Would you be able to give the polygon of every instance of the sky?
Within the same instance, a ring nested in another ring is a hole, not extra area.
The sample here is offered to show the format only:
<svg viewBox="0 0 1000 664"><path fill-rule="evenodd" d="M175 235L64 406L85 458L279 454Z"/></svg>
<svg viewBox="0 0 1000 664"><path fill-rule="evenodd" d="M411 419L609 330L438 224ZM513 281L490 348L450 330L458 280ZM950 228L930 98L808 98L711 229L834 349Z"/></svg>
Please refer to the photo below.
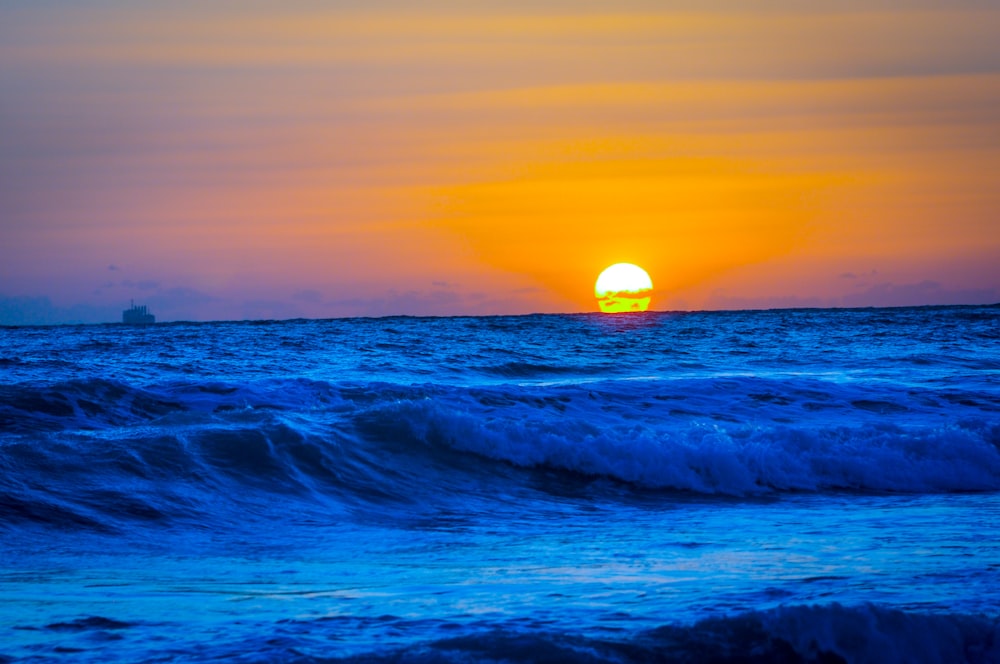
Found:
<svg viewBox="0 0 1000 664"><path fill-rule="evenodd" d="M607 265L628 261L644 267L654 280L653 310L996 303L1000 299L1000 6L996 2L700 1L333 2L38 0L0 3L0 324L116 321L131 300L147 305L160 320L268 319L398 315L477 315L597 311L593 282Z"/></svg>

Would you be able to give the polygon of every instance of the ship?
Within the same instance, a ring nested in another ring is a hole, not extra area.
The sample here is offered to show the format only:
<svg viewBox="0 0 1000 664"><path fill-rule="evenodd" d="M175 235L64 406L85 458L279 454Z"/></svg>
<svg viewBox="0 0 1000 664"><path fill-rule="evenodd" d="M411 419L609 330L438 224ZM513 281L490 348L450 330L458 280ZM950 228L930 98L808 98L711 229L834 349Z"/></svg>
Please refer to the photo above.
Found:
<svg viewBox="0 0 1000 664"><path fill-rule="evenodd" d="M138 306L132 301L129 309L124 310L122 314L122 323L127 324L140 325L151 324L155 323L155 316L149 312L147 306L143 305Z"/></svg>

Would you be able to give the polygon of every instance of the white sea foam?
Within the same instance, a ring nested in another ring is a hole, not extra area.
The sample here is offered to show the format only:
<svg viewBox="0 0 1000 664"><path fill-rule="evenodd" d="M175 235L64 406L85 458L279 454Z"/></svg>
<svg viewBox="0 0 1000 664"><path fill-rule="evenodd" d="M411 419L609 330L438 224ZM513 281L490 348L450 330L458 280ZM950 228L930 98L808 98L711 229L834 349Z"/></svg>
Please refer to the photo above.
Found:
<svg viewBox="0 0 1000 664"><path fill-rule="evenodd" d="M1000 490L1000 426L977 422L911 425L884 424L824 425L814 421L799 425L661 419L649 422L603 411L597 402L588 410L535 408L529 417L515 407L507 417L489 409L461 409L430 398L380 407L380 416L406 422L414 439L433 445L441 445L524 467L545 467L611 478L649 488L686 490L700 493L742 495L791 490L817 491L838 489L915 492Z"/></svg>

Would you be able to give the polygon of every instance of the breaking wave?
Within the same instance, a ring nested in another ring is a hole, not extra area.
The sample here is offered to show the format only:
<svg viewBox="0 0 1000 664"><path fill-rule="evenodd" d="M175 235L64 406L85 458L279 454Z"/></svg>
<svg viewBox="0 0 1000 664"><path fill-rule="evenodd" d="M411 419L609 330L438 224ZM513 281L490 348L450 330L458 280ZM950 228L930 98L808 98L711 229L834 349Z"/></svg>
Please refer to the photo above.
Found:
<svg viewBox="0 0 1000 664"><path fill-rule="evenodd" d="M982 616L907 612L870 605L848 607L836 603L819 606L790 606L720 618L707 619L688 626L670 625L643 632L627 640L587 637L571 634L503 628L416 645L386 653L345 658L341 661L390 662L465 662L474 661L543 662L713 662L721 664L762 664L776 662L788 664L905 664L915 662L930 664L985 664L1000 660L1000 621Z"/></svg>
<svg viewBox="0 0 1000 664"><path fill-rule="evenodd" d="M174 383L146 388L105 380L5 386L0 411L0 429L8 433L0 447L0 465L9 480L0 502L2 518L95 528L110 519L172 520L206 517L234 484L244 487L240 495L283 493L342 509L379 502L438 504L475 494L477 500L489 500L479 488L485 480L498 495L527 484L524 474L539 469L563 475L566 481L612 480L638 491L679 491L705 495L744 496L806 491L955 492L1000 490L1000 424L993 415L994 402L982 394L886 390L809 380L732 377L683 381L633 380L473 387L438 385L338 384L300 379L247 383Z"/></svg>
<svg viewBox="0 0 1000 664"><path fill-rule="evenodd" d="M407 424L404 432L416 440L435 446L442 445L523 467L545 467L610 478L645 488L682 490L708 494L746 495L779 491L861 490L913 492L988 491L1000 489L1000 425L978 422L939 426L903 427L890 424L866 427L835 426L811 428L782 425L729 424L694 422L667 427L619 422L604 425L572 418L490 420L425 402L400 404L384 408L377 415Z"/></svg>
<svg viewBox="0 0 1000 664"><path fill-rule="evenodd" d="M339 662L449 664L473 662L579 662L583 663L710 662L722 664L990 664L1000 660L1000 620L979 615L909 612L874 605L846 606L834 603L814 606L791 606L707 619L689 625L673 624L622 635L598 635L559 631L529 618L495 622L485 620L463 623L435 620L414 620L389 614L371 618L347 616L284 620L250 640L228 640L223 636L193 654L173 645L170 658L207 660L296 662L300 664ZM127 622L99 616L89 616L38 627L21 627L45 632L55 639L95 635L105 642L152 629L142 622ZM382 645L375 651L341 654L360 634ZM400 636L414 629L441 637L408 643ZM82 650L75 650L77 656L93 662ZM158 654L155 645L148 654Z"/></svg>

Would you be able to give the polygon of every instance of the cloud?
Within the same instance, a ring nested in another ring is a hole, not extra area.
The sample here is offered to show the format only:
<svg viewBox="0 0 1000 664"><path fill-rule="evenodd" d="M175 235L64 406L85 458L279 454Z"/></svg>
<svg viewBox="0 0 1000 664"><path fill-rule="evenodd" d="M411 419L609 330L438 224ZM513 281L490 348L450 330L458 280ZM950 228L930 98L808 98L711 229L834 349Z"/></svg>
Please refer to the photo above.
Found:
<svg viewBox="0 0 1000 664"><path fill-rule="evenodd" d="M107 281L99 285L93 292L94 295L102 295L106 291L119 289L124 289L128 291L142 291L148 294L154 291L158 291L161 287L160 282L149 279L134 280L130 279L124 279L119 281ZM122 297L121 293L117 293L115 297Z"/></svg>
<svg viewBox="0 0 1000 664"><path fill-rule="evenodd" d="M850 272L845 272L838 275L838 278L852 280L865 279L870 277L874 277L878 275L878 271L873 269L867 272L860 273Z"/></svg>
<svg viewBox="0 0 1000 664"><path fill-rule="evenodd" d="M246 320L285 320L303 317L301 309L294 303L287 300L267 299L252 299L243 301L238 306L239 315L235 318Z"/></svg>
<svg viewBox="0 0 1000 664"><path fill-rule="evenodd" d="M174 287L163 292L157 301L177 301L179 300L188 303L202 304L220 302L219 298L210 294L187 287Z"/></svg>
<svg viewBox="0 0 1000 664"><path fill-rule="evenodd" d="M915 283L897 284L886 282L871 286L862 292L849 294L841 298L841 306L862 307L939 305L990 304L1000 301L1000 293L994 288L948 289L937 281L926 280Z"/></svg>
<svg viewBox="0 0 1000 664"><path fill-rule="evenodd" d="M382 294L333 299L326 303L332 316L354 316L377 317L399 315L428 316L492 315L499 311L512 311L525 312L545 310L543 298L545 292L538 288L517 288L504 291L465 291L458 288L446 289L432 282L433 290L410 290L402 291L391 289Z"/></svg>
<svg viewBox="0 0 1000 664"><path fill-rule="evenodd" d="M722 289L714 292L712 296L707 303L708 308L714 310L746 310L769 309L818 308L837 306L834 300L815 297L802 297L794 295L755 297L732 296L728 295Z"/></svg>
<svg viewBox="0 0 1000 664"><path fill-rule="evenodd" d="M316 304L321 303L323 298L321 293L319 291L312 289L305 289L294 292L292 296L293 300L310 304Z"/></svg>
<svg viewBox="0 0 1000 664"><path fill-rule="evenodd" d="M7 325L28 325L47 324L56 322L56 310L48 297L14 297L0 299L0 324Z"/></svg>
<svg viewBox="0 0 1000 664"><path fill-rule="evenodd" d="M143 291L158 290L160 286L159 282L152 280L141 280L137 281L129 280L124 280L119 283L120 286L125 288L143 290Z"/></svg>
<svg viewBox="0 0 1000 664"><path fill-rule="evenodd" d="M121 314L118 308L106 305L76 304L68 307L55 305L48 296L28 296L6 297L0 296L0 325L14 326L25 325L40 325L94 323L101 323L118 320Z"/></svg>
<svg viewBox="0 0 1000 664"><path fill-rule="evenodd" d="M0 296L0 325L96 324L117 322L121 320L122 310L128 306L127 298L119 301L118 296L111 302L88 302L65 305L56 304L48 295L36 296ZM136 304L146 304L159 321L180 320L216 320L226 318L238 318L245 307L239 304L226 306L222 299L194 289L181 287L159 290L159 283L150 281L141 281L134 284L135 289L150 291L150 296L141 302L136 298Z"/></svg>
<svg viewBox="0 0 1000 664"><path fill-rule="evenodd" d="M327 303L341 315L376 316L407 315L452 315L461 311L462 295L455 290L442 290L424 291L410 290L401 292L393 289L383 295L366 298L362 297L335 299Z"/></svg>
<svg viewBox="0 0 1000 664"><path fill-rule="evenodd" d="M733 309L825 308L848 307L895 307L941 305L982 305L1000 303L1000 291L994 288L948 288L939 282L930 279L917 282L899 284L885 282L869 286L863 283L856 285L866 289L840 296L816 297L805 297L797 295L750 297L735 295L731 296L721 289L714 292L707 305L711 309Z"/></svg>

